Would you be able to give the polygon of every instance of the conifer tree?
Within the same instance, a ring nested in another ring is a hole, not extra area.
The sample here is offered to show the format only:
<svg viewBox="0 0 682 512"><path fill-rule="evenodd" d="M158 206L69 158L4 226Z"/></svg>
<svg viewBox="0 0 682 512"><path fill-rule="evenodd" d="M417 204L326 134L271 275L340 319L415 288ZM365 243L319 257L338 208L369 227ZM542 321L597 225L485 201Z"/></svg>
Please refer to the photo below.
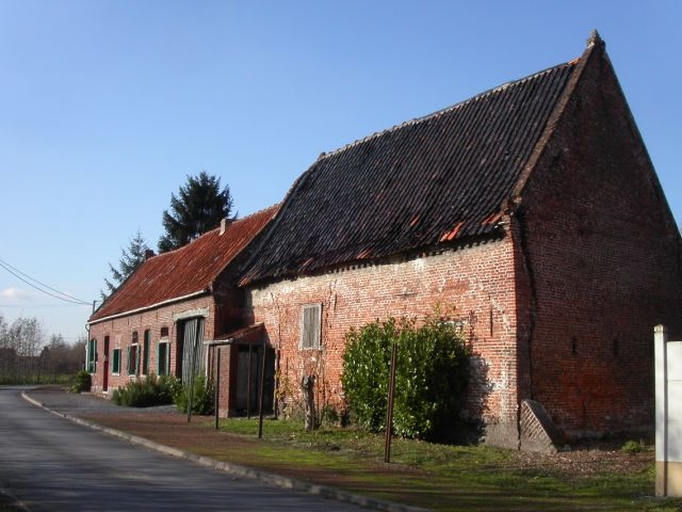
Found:
<svg viewBox="0 0 682 512"><path fill-rule="evenodd" d="M129 242L127 249L121 249L121 256L117 268L110 263L108 264L112 280L105 278L105 283L107 291L100 292L103 301L120 286L145 259L147 254L150 249L146 241L139 230Z"/></svg>
<svg viewBox="0 0 682 512"><path fill-rule="evenodd" d="M221 188L220 179L203 171L197 176L187 176L187 183L179 188L178 196L171 194L171 202L170 209L163 212L162 223L165 230L158 243L158 249L160 253L176 249L185 245L201 235L219 226L223 218L229 218L232 212L233 201L228 186Z"/></svg>

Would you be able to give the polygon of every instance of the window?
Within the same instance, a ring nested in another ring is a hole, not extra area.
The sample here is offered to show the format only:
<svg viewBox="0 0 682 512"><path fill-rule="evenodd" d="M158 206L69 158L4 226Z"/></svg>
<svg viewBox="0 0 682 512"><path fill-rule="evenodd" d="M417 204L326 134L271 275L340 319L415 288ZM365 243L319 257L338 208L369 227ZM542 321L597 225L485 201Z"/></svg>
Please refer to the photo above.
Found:
<svg viewBox="0 0 682 512"><path fill-rule="evenodd" d="M163 338L167 338L169 334L169 328L167 327L161 327L160 332L160 337Z"/></svg>
<svg viewBox="0 0 682 512"><path fill-rule="evenodd" d="M150 346L150 330L146 329L144 332L143 344L142 365L142 374L147 376L149 369L149 362L150 356L149 352Z"/></svg>
<svg viewBox="0 0 682 512"><path fill-rule="evenodd" d="M305 349L319 349L321 345L321 314L322 304L303 305L301 319L301 337L300 348Z"/></svg>
<svg viewBox="0 0 682 512"><path fill-rule="evenodd" d="M90 373L95 373L96 369L96 346L97 344L96 339L91 339L88 344L87 351L87 371Z"/></svg>
<svg viewBox="0 0 682 512"><path fill-rule="evenodd" d="M121 370L121 348L117 348L113 350L112 359L112 373L115 374L120 374Z"/></svg>
<svg viewBox="0 0 682 512"><path fill-rule="evenodd" d="M127 363L127 371L128 375L137 375L139 372L139 354L138 333L133 331L132 338L132 343L127 350L128 354Z"/></svg>
<svg viewBox="0 0 682 512"><path fill-rule="evenodd" d="M160 341L158 345L158 354L157 359L158 363L157 374L160 376L169 374L169 365L170 361L169 359L170 351L169 349L170 345L168 341L162 342Z"/></svg>

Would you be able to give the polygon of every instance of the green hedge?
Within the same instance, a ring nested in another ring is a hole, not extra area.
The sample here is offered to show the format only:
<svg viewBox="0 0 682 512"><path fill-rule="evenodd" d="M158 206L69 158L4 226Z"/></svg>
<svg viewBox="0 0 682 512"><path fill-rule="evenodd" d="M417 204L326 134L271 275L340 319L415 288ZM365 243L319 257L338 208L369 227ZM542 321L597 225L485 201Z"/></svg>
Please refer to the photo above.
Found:
<svg viewBox="0 0 682 512"><path fill-rule="evenodd" d="M138 380L129 381L125 387L114 389L112 396L112 401L118 405L134 407L147 407L159 405L167 405L173 403L174 397L178 392L180 385L176 378L169 376L159 376L151 375L146 378Z"/></svg>
<svg viewBox="0 0 682 512"><path fill-rule="evenodd" d="M214 413L214 388L203 375L196 375L194 378L192 400L192 413L199 415L209 415ZM174 394L173 400L177 408L180 412L187 413L189 404L189 386L181 385Z"/></svg>
<svg viewBox="0 0 682 512"><path fill-rule="evenodd" d="M376 321L357 329L351 329L346 335L342 384L353 420L364 428L373 431L382 431L385 427L391 350L394 343L398 349L393 424L394 433L407 438L431 439L441 435L453 427L459 418L464 402L468 378L469 349L460 330L451 322L445 322L435 316L429 316L424 323L418 323L416 319L400 319L390 318L384 321Z"/></svg>

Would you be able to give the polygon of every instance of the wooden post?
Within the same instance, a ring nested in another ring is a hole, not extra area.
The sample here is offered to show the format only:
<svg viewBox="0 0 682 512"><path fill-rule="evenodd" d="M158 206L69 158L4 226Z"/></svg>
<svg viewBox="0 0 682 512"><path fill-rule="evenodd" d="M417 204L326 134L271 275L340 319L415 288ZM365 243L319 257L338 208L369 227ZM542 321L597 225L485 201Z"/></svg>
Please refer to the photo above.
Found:
<svg viewBox="0 0 682 512"><path fill-rule="evenodd" d="M397 345L394 343L392 348L388 389L388 400L386 422L385 440L384 461L386 463L390 463L390 457L392 434L392 424L394 399L395 383L397 356Z"/></svg>
<svg viewBox="0 0 682 512"><path fill-rule="evenodd" d="M248 349L247 377L247 395L246 399L247 419L250 419L251 413L251 392L252 370L252 344L249 342Z"/></svg>
<svg viewBox="0 0 682 512"><path fill-rule="evenodd" d="M219 428L219 415L220 383L220 366L221 348L216 345L214 355L216 357L215 386L214 402L215 416L215 429L218 430Z"/></svg>
<svg viewBox="0 0 682 512"><path fill-rule="evenodd" d="M259 402L259 418L258 439L262 438L263 425L264 407L264 395L265 373L265 369L267 358L267 347L265 343L263 343L262 348L263 352L260 377Z"/></svg>

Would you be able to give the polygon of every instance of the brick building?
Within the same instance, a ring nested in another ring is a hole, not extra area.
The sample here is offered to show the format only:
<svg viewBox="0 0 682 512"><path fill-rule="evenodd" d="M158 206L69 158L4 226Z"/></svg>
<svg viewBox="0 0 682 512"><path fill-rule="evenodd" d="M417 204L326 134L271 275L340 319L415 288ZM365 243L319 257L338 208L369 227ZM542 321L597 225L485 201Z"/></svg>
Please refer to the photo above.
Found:
<svg viewBox="0 0 682 512"><path fill-rule="evenodd" d="M379 318L426 315L437 305L455 307L472 332L477 371L470 393L470 410L485 419L487 440L500 446L523 446L522 411L544 409L561 432L570 437L638 428L653 424L653 326L661 323L682 334L682 270L680 236L601 39L594 32L582 57L499 87L431 115L402 124L321 156L293 185L240 281L246 292L245 324L263 326L263 337L277 353L278 395L290 404L296 401L302 376L316 374L318 399L342 405L341 373L345 331Z"/></svg>
<svg viewBox="0 0 682 512"><path fill-rule="evenodd" d="M248 385L238 374L240 354L252 342L261 342L256 329L243 329L243 291L235 286L241 267L262 230L277 213L278 205L238 220L224 220L220 227L208 232L182 248L148 258L101 306L89 319L88 369L92 374L93 392L104 394L131 381L151 374L160 375L172 374L187 379L192 366L201 374L211 367L211 343L232 340L230 346L220 352L224 369L233 365L232 380L226 379L222 383L221 409L237 408Z"/></svg>

